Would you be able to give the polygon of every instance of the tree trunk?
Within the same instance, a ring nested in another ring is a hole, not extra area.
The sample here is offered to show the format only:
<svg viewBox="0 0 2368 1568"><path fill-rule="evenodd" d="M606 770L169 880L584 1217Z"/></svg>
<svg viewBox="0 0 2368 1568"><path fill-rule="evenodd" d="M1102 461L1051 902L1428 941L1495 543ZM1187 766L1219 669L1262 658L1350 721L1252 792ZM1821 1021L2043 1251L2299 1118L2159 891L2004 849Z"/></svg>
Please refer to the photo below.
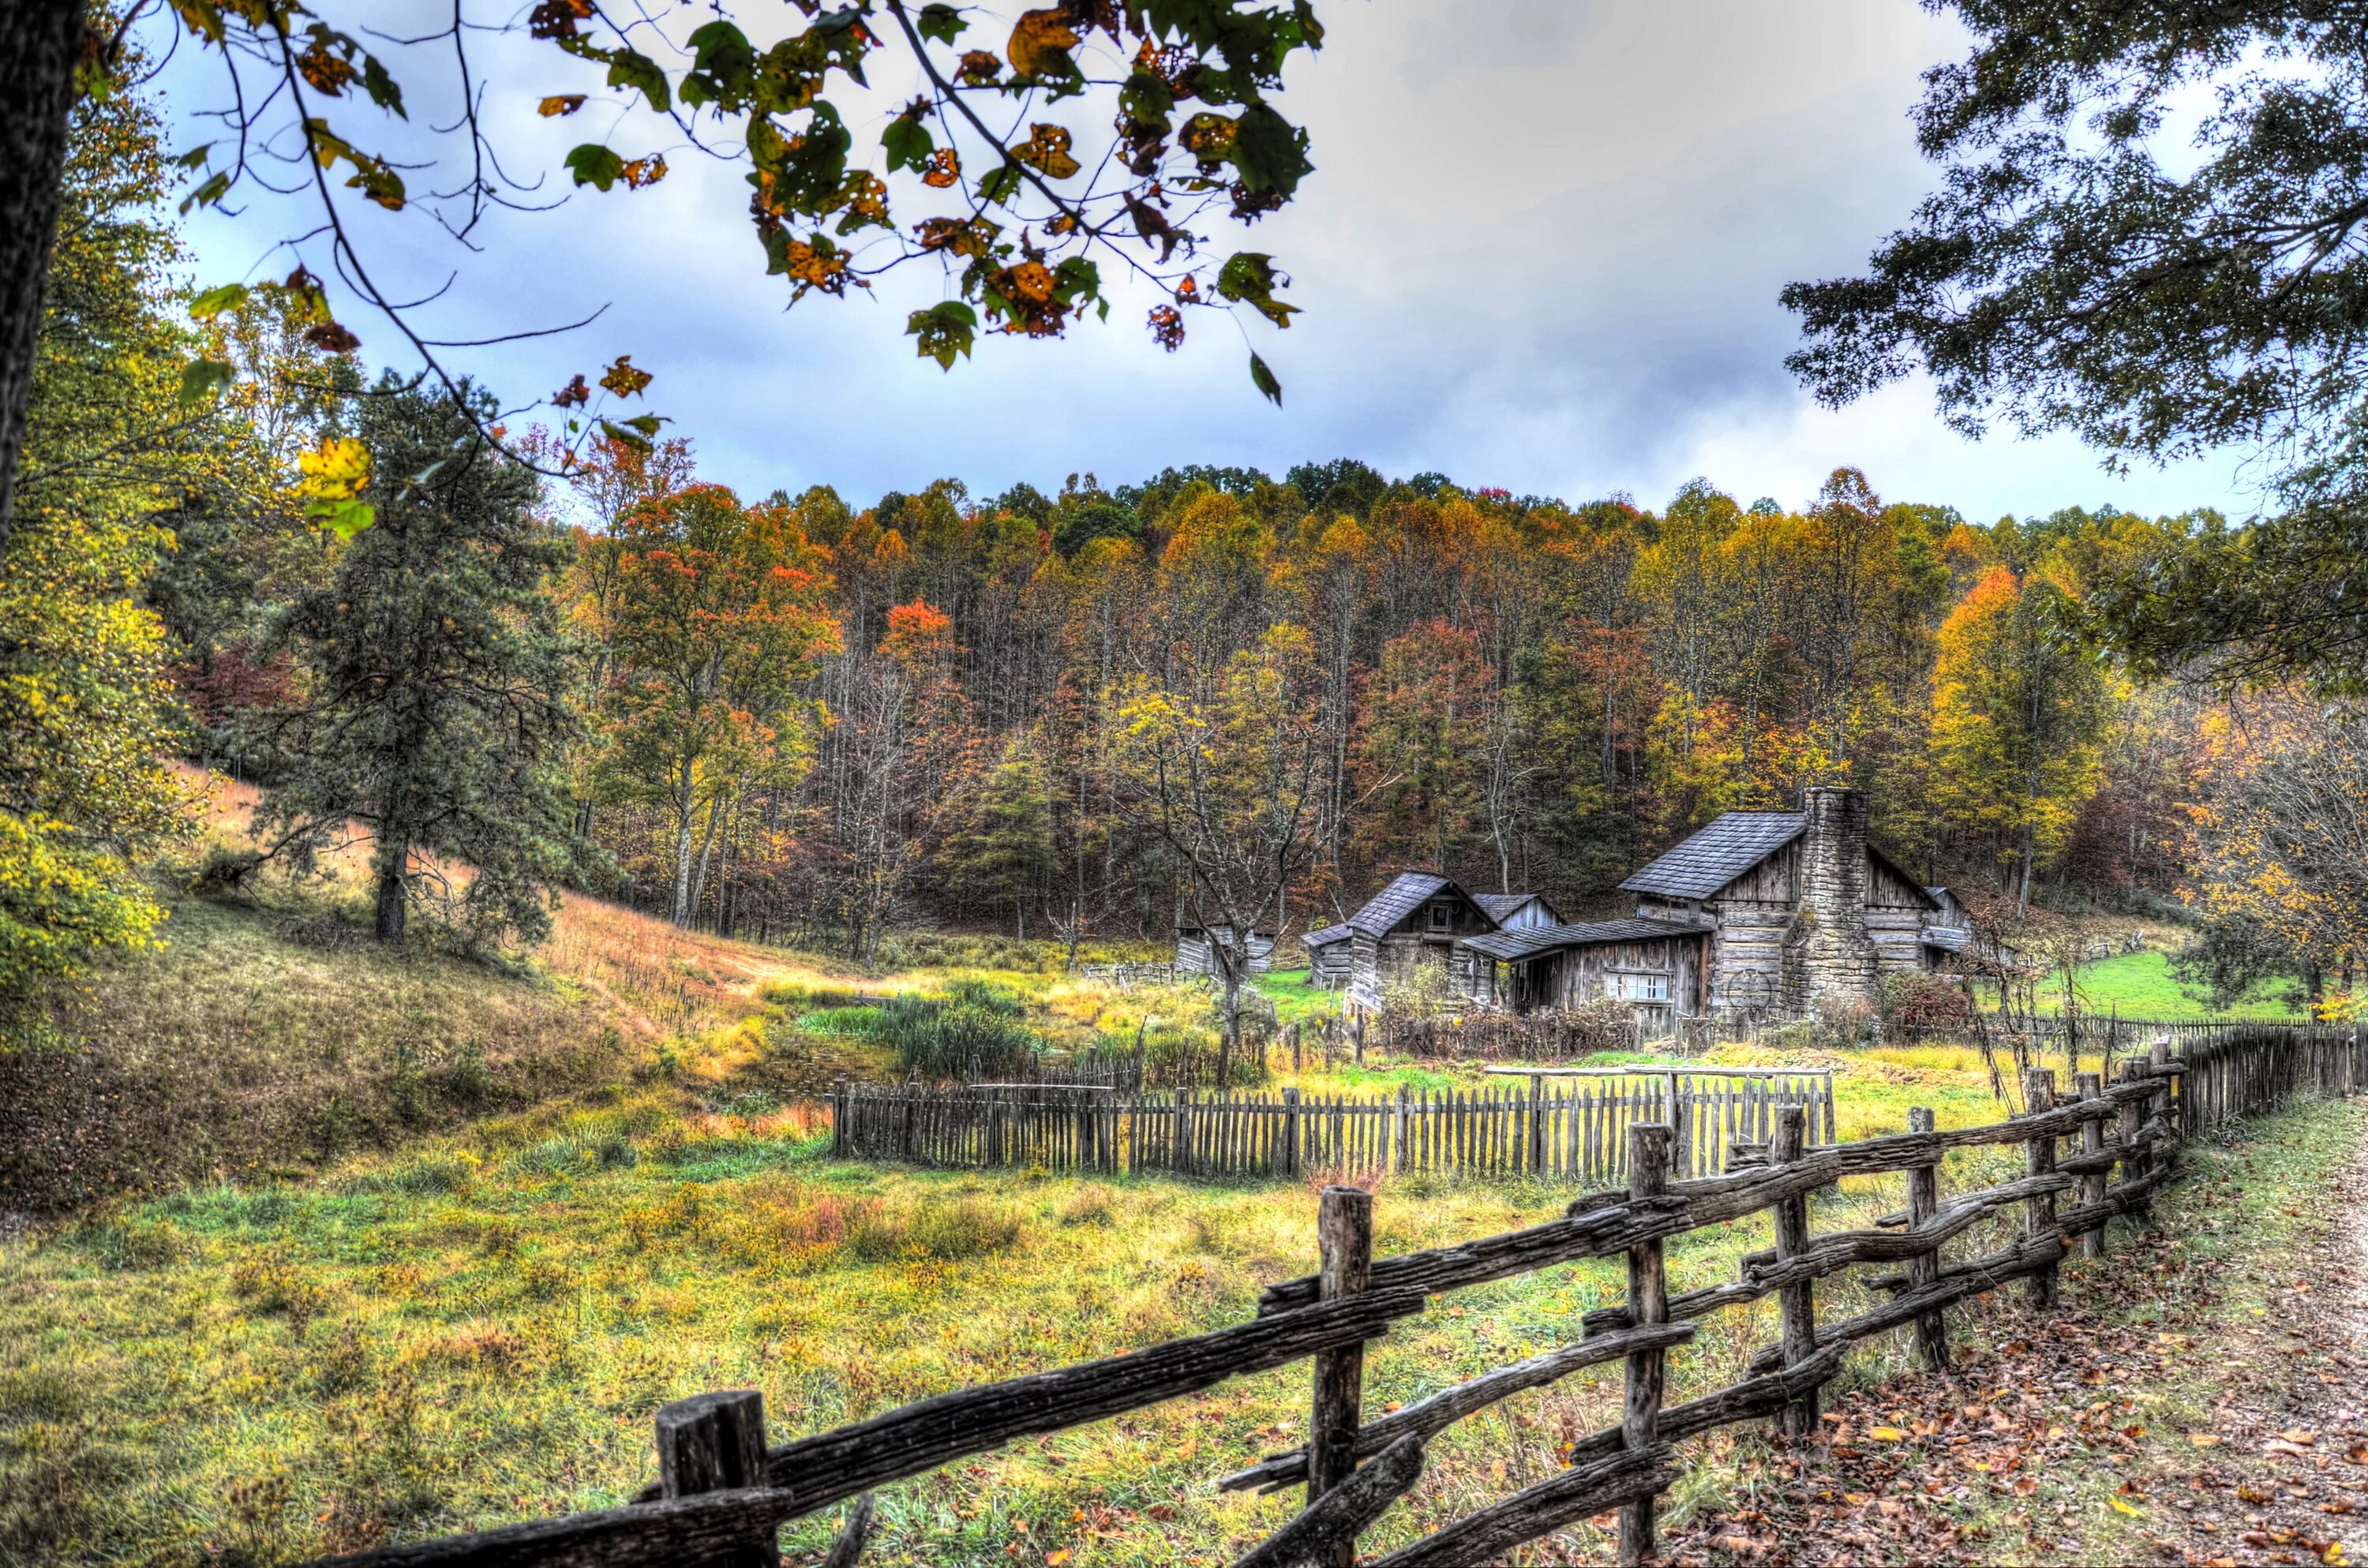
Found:
<svg viewBox="0 0 2368 1568"><path fill-rule="evenodd" d="M2016 893L2016 912L2018 919L2027 915L2032 888L2035 858L2035 825L2026 823L2022 833L2021 870Z"/></svg>
<svg viewBox="0 0 2368 1568"><path fill-rule="evenodd" d="M374 914L374 934L380 942L398 945L404 937L407 911L407 891L404 872L408 858L408 841L398 840L381 853Z"/></svg>
<svg viewBox="0 0 2368 1568"><path fill-rule="evenodd" d="M8 108L0 119L0 552L8 543L15 485L21 458L47 274L59 209L71 111L75 99L74 75L85 27L82 0L9 0L0 6L0 99Z"/></svg>
<svg viewBox="0 0 2368 1568"><path fill-rule="evenodd" d="M689 920L692 848L692 823L695 812L693 771L687 762L683 767L676 804L676 860L672 923L678 927L687 927Z"/></svg>
<svg viewBox="0 0 2368 1568"><path fill-rule="evenodd" d="M686 926L694 922L703 901L704 885L708 876L719 824L725 811L724 799L718 797L711 801L707 822L689 887L687 917L678 915L676 924Z"/></svg>

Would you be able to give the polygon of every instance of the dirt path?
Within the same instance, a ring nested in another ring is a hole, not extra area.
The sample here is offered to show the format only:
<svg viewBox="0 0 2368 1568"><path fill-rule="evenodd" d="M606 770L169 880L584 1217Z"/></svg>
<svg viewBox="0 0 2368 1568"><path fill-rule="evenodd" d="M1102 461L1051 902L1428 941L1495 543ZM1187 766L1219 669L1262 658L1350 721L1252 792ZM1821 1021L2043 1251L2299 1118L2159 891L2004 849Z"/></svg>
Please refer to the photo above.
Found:
<svg viewBox="0 0 2368 1568"><path fill-rule="evenodd" d="M2308 1204L2301 1237L2269 1259L2175 1242L2160 1231L2114 1239L2116 1255L2099 1267L2067 1266L2061 1311L2038 1319L2010 1286L1981 1309L1987 1334L1964 1333L1950 1373L1911 1375L1834 1399L1814 1444L1745 1437L1736 1445L1726 1504L1666 1533L1666 1562L1689 1567L2154 1562L2222 1568L2264 1563L2368 1564L2368 1142ZM2190 1233L2228 1233L2241 1174L2181 1199Z"/></svg>

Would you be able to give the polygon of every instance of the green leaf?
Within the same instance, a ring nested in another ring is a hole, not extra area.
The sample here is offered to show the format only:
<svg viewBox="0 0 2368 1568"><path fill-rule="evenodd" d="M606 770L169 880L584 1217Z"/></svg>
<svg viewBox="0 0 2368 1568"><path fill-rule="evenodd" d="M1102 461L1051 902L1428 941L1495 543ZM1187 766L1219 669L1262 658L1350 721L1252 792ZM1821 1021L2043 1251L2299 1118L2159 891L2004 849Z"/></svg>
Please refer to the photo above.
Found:
<svg viewBox="0 0 2368 1568"><path fill-rule="evenodd" d="M324 500L312 501L305 508L305 515L320 526L336 534L340 540L348 541L375 523L375 509L370 504L357 499Z"/></svg>
<svg viewBox="0 0 2368 1568"><path fill-rule="evenodd" d="M184 169L196 169L203 166L207 162L212 142L199 144L171 161L175 166Z"/></svg>
<svg viewBox="0 0 2368 1568"><path fill-rule="evenodd" d="M580 145L569 153L563 165L573 173L576 186L593 185L604 192L609 190L621 176L623 162L620 156L607 147L588 143Z"/></svg>
<svg viewBox="0 0 2368 1568"><path fill-rule="evenodd" d="M237 283L229 283L200 292L189 304L188 312L194 319L205 321L241 305L250 297L248 286Z"/></svg>
<svg viewBox="0 0 2368 1568"><path fill-rule="evenodd" d="M668 422L666 417L651 414L643 414L616 422L654 440L664 423Z"/></svg>
<svg viewBox="0 0 2368 1568"><path fill-rule="evenodd" d="M929 309L910 312L906 332L916 338L916 355L935 359L942 369L950 371L957 356L970 356L973 347L978 318L974 310L960 301L946 301Z"/></svg>
<svg viewBox="0 0 2368 1568"><path fill-rule="evenodd" d="M694 65L681 82L680 101L692 108L711 102L730 112L745 106L755 87L757 54L746 34L733 23L720 19L704 24L690 34L688 41L694 53Z"/></svg>
<svg viewBox="0 0 2368 1568"><path fill-rule="evenodd" d="M178 204L178 211L185 215L195 207L201 207L214 204L226 195L231 184L231 174L227 171L218 171L202 182Z"/></svg>
<svg viewBox="0 0 2368 1568"><path fill-rule="evenodd" d="M1313 167L1305 156L1307 139L1305 131L1293 127L1269 105L1261 102L1247 107L1236 122L1232 143L1232 158L1247 187L1253 192L1272 191L1288 199L1299 182Z"/></svg>
<svg viewBox="0 0 2368 1568"><path fill-rule="evenodd" d="M604 418L599 420L598 424L604 435L638 453L646 453L654 449L651 438L639 434L635 427L639 421L629 421L622 425Z"/></svg>
<svg viewBox="0 0 2368 1568"><path fill-rule="evenodd" d="M979 182L978 192L982 202L992 205L1006 204L1021 190L1022 177L1019 168L1014 164L1005 163L989 171Z"/></svg>
<svg viewBox="0 0 2368 1568"><path fill-rule="evenodd" d="M1099 298L1099 283L1098 267L1084 256L1071 256L1063 260L1054 270L1054 294L1064 302L1074 304L1080 299Z"/></svg>
<svg viewBox="0 0 2368 1568"><path fill-rule="evenodd" d="M1258 390L1278 406L1281 405L1281 389L1279 381L1262 358L1254 350L1250 357L1250 375Z"/></svg>
<svg viewBox="0 0 2368 1568"><path fill-rule="evenodd" d="M234 367L226 361L200 358L188 364L183 370L179 392L179 401L184 406L200 402L216 391L231 384L235 377Z"/></svg>
<svg viewBox="0 0 2368 1568"><path fill-rule="evenodd" d="M928 159L936 146L928 130L917 118L901 116L891 122L882 134L882 145L886 152L890 171L906 167L917 174L927 172Z"/></svg>
<svg viewBox="0 0 2368 1568"><path fill-rule="evenodd" d="M967 25L955 6L940 3L932 3L922 7L916 19L916 29L924 40L932 39L951 46Z"/></svg>
<svg viewBox="0 0 2368 1568"><path fill-rule="evenodd" d="M665 114L671 108L672 101L666 74L654 60L628 48L620 51L613 57L607 79L609 85L632 88L642 93L655 111Z"/></svg>
<svg viewBox="0 0 2368 1568"><path fill-rule="evenodd" d="M365 53L362 78L363 89L377 106L406 119L407 113L403 103L400 86L375 56Z"/></svg>
<svg viewBox="0 0 2368 1568"><path fill-rule="evenodd" d="M1290 316L1299 309L1274 298L1271 290L1289 281L1272 268L1271 256L1258 253L1237 253L1228 258L1221 269L1216 283L1217 292L1225 299L1250 304L1281 328L1288 328Z"/></svg>

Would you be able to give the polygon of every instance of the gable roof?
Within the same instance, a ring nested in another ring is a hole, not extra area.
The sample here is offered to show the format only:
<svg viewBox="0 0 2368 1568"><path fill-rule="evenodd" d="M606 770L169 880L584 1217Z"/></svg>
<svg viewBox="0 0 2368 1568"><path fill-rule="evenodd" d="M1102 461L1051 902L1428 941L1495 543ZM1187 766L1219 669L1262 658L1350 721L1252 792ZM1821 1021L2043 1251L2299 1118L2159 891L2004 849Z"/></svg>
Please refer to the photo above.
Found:
<svg viewBox="0 0 2368 1568"><path fill-rule="evenodd" d="M1645 940L1671 936L1705 934L1708 926L1639 917L1565 926L1508 929L1467 939L1462 945L1464 949L1500 961L1518 961L1551 951L1627 941Z"/></svg>
<svg viewBox="0 0 2368 1568"><path fill-rule="evenodd" d="M1541 904L1559 923L1559 915L1543 894L1531 892L1508 892L1504 893L1474 893L1470 896L1493 919L1501 924L1524 905L1533 901Z"/></svg>
<svg viewBox="0 0 2368 1568"><path fill-rule="evenodd" d="M1705 898L1800 835L1804 823L1800 812L1727 812L1619 883L1622 891L1679 898Z"/></svg>
<svg viewBox="0 0 2368 1568"><path fill-rule="evenodd" d="M1449 878L1432 873L1402 872L1345 923L1356 931L1377 937L1386 934L1432 896L1447 890L1470 902L1472 897Z"/></svg>

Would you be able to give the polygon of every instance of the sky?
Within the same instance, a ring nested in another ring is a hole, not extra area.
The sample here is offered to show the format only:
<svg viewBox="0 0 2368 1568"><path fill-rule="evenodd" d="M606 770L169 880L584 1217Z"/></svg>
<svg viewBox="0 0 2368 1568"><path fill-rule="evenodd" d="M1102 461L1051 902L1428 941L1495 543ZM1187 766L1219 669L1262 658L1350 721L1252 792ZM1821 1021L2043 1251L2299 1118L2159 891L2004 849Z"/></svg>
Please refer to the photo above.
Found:
<svg viewBox="0 0 2368 1568"><path fill-rule="evenodd" d="M827 483L854 504L952 475L984 496L1023 479L1049 491L1076 472L1115 486L1187 462L1262 468L1354 456L1393 477L1436 470L1461 483L1581 501L1619 493L1655 507L1696 475L1739 497L1803 506L1836 465L1861 467L1884 498L1954 506L1975 520L2109 503L2148 513L2260 508L2254 472L2231 456L2114 474L2071 437L1965 439L1939 422L1928 386L1905 382L1839 411L1819 408L1782 366L1798 330L1776 299L1785 282L1855 271L1932 183L1906 119L1924 69L1963 48L1955 23L1902 0L1323 0L1326 49L1293 58L1282 103L1311 131L1315 171L1291 207L1246 234L1228 220L1210 248L1269 250L1293 279L1284 297L1304 309L1288 331L1196 311L1184 348L1164 355L1141 325L1150 297L1120 291L1110 319L1053 342L987 339L950 374L912 356L904 315L939 297L938 281L908 272L866 298L785 304L746 223L741 169L677 153L665 182L639 192L578 193L546 213L495 215L464 250L412 214L359 214L367 251L391 290L453 286L426 314L461 339L606 312L579 331L454 356L509 401L523 401L625 352L656 377L648 400L694 442L703 474L755 494ZM580 85L549 47L492 39L480 49L489 122L513 167L552 169L601 111L540 122L534 99ZM200 215L187 226L200 283L283 272L300 214L251 199L235 217ZM189 51L166 74L179 145L211 136L188 112L220 97L210 64ZM1253 346L1284 381L1280 410L1256 394L1246 371ZM369 358L400 364L384 324L356 316ZM848 113L860 147L875 145L884 106Z"/></svg>

